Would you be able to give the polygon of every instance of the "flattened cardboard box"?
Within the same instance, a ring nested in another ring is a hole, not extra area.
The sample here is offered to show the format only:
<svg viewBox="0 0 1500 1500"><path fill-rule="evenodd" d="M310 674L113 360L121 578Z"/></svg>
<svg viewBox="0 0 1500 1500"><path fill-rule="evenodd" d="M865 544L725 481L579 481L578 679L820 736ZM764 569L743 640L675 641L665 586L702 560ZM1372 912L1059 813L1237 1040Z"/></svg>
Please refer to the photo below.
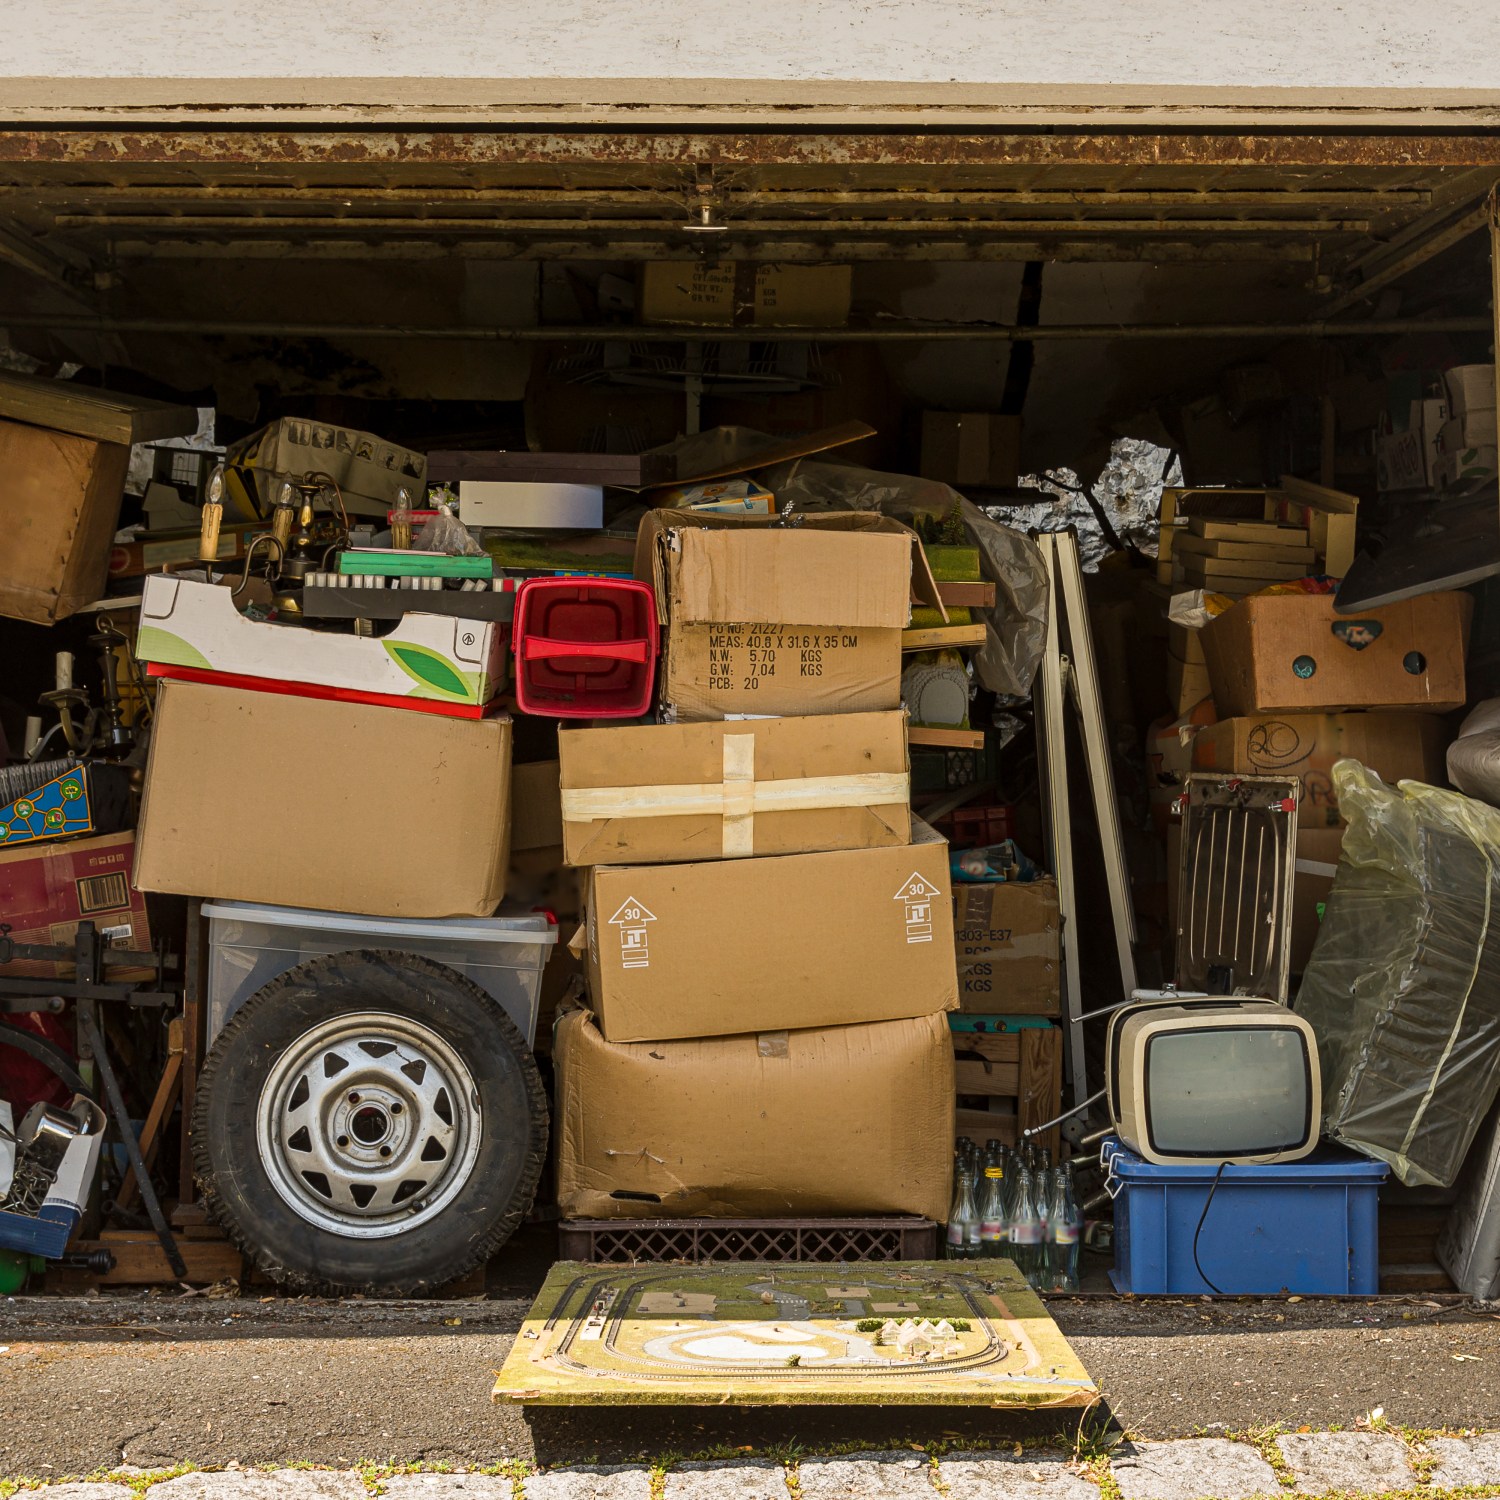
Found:
<svg viewBox="0 0 1500 1500"><path fill-rule="evenodd" d="M1272 595L1247 598L1208 623L1201 635L1216 707L1224 717L1291 711L1333 712L1362 708L1413 708L1439 712L1461 707L1465 701L1465 656L1472 599L1466 594L1445 591L1350 615L1336 615L1331 595Z"/></svg>
<svg viewBox="0 0 1500 1500"><path fill-rule="evenodd" d="M564 1218L767 1217L825 1214L910 1214L942 1222L947 1212L953 1134L954 1060L944 1015L781 1033L623 1045L606 1041L588 1014L575 1010L559 1020L554 1035L559 1206Z"/></svg>
<svg viewBox="0 0 1500 1500"><path fill-rule="evenodd" d="M660 510L649 512L639 528L634 575L654 586L664 639L658 694L668 715L682 721L718 720L732 714L787 715L892 710L900 707L901 631L910 621L912 591L925 602L942 608L920 544L910 529L884 516L855 512L803 517L795 527L762 517L730 518Z"/></svg>
<svg viewBox="0 0 1500 1500"><path fill-rule="evenodd" d="M1057 1016L1060 1012L1059 909L1056 883L1050 879L1026 883L958 884L954 887L956 957L961 1010L968 1013Z"/></svg>
<svg viewBox="0 0 1500 1500"><path fill-rule="evenodd" d="M400 709L168 681L159 688L140 827L135 883L143 890L397 917L489 916L504 896L509 844L511 723L508 717L463 720Z"/></svg>
<svg viewBox="0 0 1500 1500"><path fill-rule="evenodd" d="M914 846L684 864L596 867L591 871L587 921L590 989L603 1034L612 1041L645 1041L851 1024L908 1017L957 1008L957 990L946 841L919 823Z"/></svg>
<svg viewBox="0 0 1500 1500"><path fill-rule="evenodd" d="M573 865L657 863L907 845L911 836L909 765L903 712L754 719L723 722L561 731L560 740L565 858Z"/></svg>
<svg viewBox="0 0 1500 1500"><path fill-rule="evenodd" d="M1331 773L1334 762L1347 757L1360 761L1391 784L1408 779L1439 785L1446 783L1445 754L1451 736L1444 718L1424 713L1371 711L1335 714L1265 714L1226 719L1200 729L1192 743L1193 769L1251 775L1297 775L1301 781L1298 832L1340 827L1343 822Z"/></svg>

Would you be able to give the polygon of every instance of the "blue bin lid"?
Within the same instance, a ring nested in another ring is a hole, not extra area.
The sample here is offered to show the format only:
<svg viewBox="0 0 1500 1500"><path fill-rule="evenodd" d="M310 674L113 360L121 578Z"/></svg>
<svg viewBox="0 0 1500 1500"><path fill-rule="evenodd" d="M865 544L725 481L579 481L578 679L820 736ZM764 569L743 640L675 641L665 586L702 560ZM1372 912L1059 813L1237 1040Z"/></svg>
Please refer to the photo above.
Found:
<svg viewBox="0 0 1500 1500"><path fill-rule="evenodd" d="M1236 1182L1315 1185L1346 1184L1375 1185L1384 1181L1389 1174L1389 1165L1324 1142L1302 1160L1252 1165L1232 1164L1224 1168L1220 1185ZM1107 1162L1112 1176L1123 1180L1181 1185L1210 1184L1220 1171L1217 1162L1187 1165L1166 1165L1147 1162L1111 1136L1101 1145L1101 1161Z"/></svg>

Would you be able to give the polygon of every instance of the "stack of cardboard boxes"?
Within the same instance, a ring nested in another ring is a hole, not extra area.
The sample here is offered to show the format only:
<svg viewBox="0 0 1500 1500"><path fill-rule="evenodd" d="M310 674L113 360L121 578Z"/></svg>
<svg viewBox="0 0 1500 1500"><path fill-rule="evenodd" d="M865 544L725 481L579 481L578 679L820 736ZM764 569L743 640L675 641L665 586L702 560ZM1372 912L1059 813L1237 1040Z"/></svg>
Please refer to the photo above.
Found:
<svg viewBox="0 0 1500 1500"><path fill-rule="evenodd" d="M1161 799L1169 800L1190 770L1301 778L1292 946L1292 971L1305 967L1339 858L1344 824L1330 774L1336 760L1352 756L1391 782L1407 779L1441 783L1449 728L1442 716L1465 702L1464 662L1471 601L1467 595L1442 592L1350 615L1337 614L1331 592L1257 593L1270 579L1246 578L1247 589L1226 589L1193 561L1204 557L1203 544L1241 536L1246 546L1280 545L1288 572L1342 576L1354 557L1354 498L1288 480L1282 492L1172 491L1163 508L1163 570L1179 588L1203 588L1242 596L1199 629L1170 625L1172 655L1193 654L1169 679L1169 698L1179 717L1155 735L1154 763ZM1169 831L1168 872L1174 888L1179 857L1175 825ZM1276 526L1279 535L1266 542L1250 539L1249 529ZM1222 515L1249 497L1251 514Z"/></svg>
<svg viewBox="0 0 1500 1500"><path fill-rule="evenodd" d="M585 871L589 1009L563 1015L554 1034L559 1202L564 1219L906 1214L941 1220L947 1212L953 1131L953 1058L946 1013L957 1005L947 843L910 817L905 715L900 712L900 639L913 592L932 594L920 548L905 527L875 516L812 517L799 528L713 524L691 514L658 511L643 522L636 574L655 583L665 637L659 692L670 723L562 730L559 747L565 859Z"/></svg>

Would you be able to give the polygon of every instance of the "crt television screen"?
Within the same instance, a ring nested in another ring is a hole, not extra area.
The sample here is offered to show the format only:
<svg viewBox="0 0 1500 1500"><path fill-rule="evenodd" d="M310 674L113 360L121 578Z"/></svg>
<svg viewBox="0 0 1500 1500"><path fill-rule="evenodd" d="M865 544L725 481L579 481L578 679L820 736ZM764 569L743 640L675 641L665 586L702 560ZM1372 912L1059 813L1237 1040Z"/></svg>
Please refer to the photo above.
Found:
<svg viewBox="0 0 1500 1500"><path fill-rule="evenodd" d="M1153 1150L1165 1155L1204 1156L1267 1154L1302 1146L1311 1128L1311 1065L1303 1035L1291 1027L1241 1027L1166 1030L1147 1039L1144 1070L1147 1129Z"/></svg>

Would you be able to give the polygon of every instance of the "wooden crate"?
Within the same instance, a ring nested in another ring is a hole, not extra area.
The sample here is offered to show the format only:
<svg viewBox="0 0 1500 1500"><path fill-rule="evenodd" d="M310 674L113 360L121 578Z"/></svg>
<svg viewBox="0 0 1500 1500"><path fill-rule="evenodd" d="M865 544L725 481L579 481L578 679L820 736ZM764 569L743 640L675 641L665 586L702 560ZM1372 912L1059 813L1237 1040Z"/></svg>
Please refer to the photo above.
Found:
<svg viewBox="0 0 1500 1500"><path fill-rule="evenodd" d="M1061 1032L1049 1025L999 1033L954 1032L952 1038L955 1052L956 1134L967 1135L980 1146L991 1137L1014 1146L1024 1130L1045 1124L1060 1114L1062 1079ZM1061 1128L1055 1125L1037 1139L1058 1158Z"/></svg>

